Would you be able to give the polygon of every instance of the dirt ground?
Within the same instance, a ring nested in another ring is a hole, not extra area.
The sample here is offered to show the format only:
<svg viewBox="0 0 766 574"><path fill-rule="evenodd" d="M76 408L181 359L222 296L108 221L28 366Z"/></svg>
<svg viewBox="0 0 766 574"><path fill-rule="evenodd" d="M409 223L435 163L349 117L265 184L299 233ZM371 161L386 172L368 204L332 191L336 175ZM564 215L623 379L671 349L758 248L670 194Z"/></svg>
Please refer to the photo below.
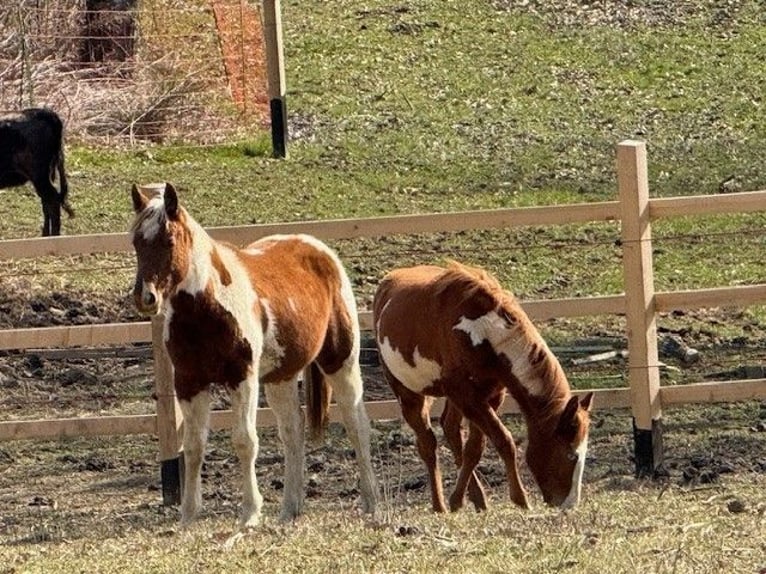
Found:
<svg viewBox="0 0 766 574"><path fill-rule="evenodd" d="M0 443L0 543L12 544L24 541L55 541L90 535L110 516L137 527L149 524L175 525L176 508L163 506L155 436L134 436L51 441L21 441ZM0 352L0 403L6 420L146 413L153 413L151 352L147 345L134 345L116 349L81 350L62 359L54 351ZM671 409L664 416L665 466L669 474L657 483L658 489L672 485L690 489L717 488L730 474L766 473L766 402L751 401L742 403ZM0 287L0 328L138 320L131 303L122 295L91 296L74 292L31 293L23 282L10 282ZM415 449L412 432L399 421L373 422L373 451L376 468L388 499L395 504L428 506L429 498L424 469ZM621 410L599 411L596 404L585 482L587 489L630 489L633 483L631 413ZM308 509L313 501L353 506L358 496L353 452L339 425L331 425L324 442L306 449ZM225 431L212 434L203 475L205 506L207 513L235 515L240 493L238 464ZM274 429L263 430L257 471L269 514L277 515L282 485L282 454ZM491 448L480 465L481 475L490 492L491 503L508 500L504 469ZM366 401L393 398L375 366L365 366ZM519 445L524 449L525 429L519 416L505 418ZM447 491L454 482L454 467L444 446L441 451ZM521 471L536 504L542 503L525 468ZM695 340L688 335L683 342L702 347L704 334L697 333ZM220 394L216 408L227 408L227 398ZM736 341L718 339L718 345L736 347ZM732 362L704 366L709 370L719 370ZM761 330L754 336L756 346L763 347ZM564 361L566 370L574 369L571 358Z"/></svg>

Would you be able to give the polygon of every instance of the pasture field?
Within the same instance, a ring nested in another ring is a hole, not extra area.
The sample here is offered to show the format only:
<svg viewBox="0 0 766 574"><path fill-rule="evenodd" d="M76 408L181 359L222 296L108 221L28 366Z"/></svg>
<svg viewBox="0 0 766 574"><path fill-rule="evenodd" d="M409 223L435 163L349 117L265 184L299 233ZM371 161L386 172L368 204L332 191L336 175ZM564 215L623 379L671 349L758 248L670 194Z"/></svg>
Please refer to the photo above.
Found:
<svg viewBox="0 0 766 574"><path fill-rule="evenodd" d="M75 219L62 221L66 235L127 231L131 217L130 183L172 180L195 218L207 226L468 210L616 199L614 145L625 138L646 140L653 197L766 189L766 74L761 47L766 44L766 12L761 0L637 1L533 0L420 1L282 0L291 141L288 160L271 160L268 133L254 133L251 140L207 148L179 145L103 149L69 138L67 161ZM480 469L491 493L490 512L431 515L423 470L408 430L396 421L374 423L374 458L384 490L383 515L376 521L357 515L354 468L342 433L333 426L327 441L309 451L307 514L293 526L276 524L282 466L274 432L263 433L258 477L266 499L264 525L227 551L222 547L234 524L240 476L225 432L213 435L203 481L206 514L189 532L177 531L176 509L161 506L156 440L145 436L80 440L0 443L0 574L35 572L501 572L766 573L766 404L752 403L671 409L664 413L668 477L655 483L634 480L630 414L596 409L582 505L567 514L545 508L525 473L535 508L526 513L511 507L495 452L489 451ZM619 226L607 223L330 242L346 262L363 309L382 275L393 266L454 258L488 267L523 300L622 292ZM152 365L148 356L58 360L7 352L0 356L0 403L6 419L152 412ZM0 273L0 328L137 319L129 297L134 262L132 253L5 262ZM766 283L764 213L662 221L653 226L657 290ZM662 385L735 377L764 368L766 356L766 307L670 313L659 317L660 333L677 335L702 353L692 366L663 355ZM539 326L554 349L621 348L625 325L620 317L550 320ZM39 199L27 188L0 190L0 239L37 236L41 219ZM576 366L562 353L563 365L574 388L624 386L627 367L623 358ZM366 371L368 398L390 398L375 372ZM517 417L506 419L523 448L524 430Z"/></svg>
<svg viewBox="0 0 766 574"><path fill-rule="evenodd" d="M373 424L373 457L383 493L379 520L359 515L354 460L340 425L332 425L325 442L308 450L306 513L295 523L287 526L277 523L283 463L274 431L263 433L257 466L260 487L265 499L263 524L228 550L223 546L235 527L239 490L239 469L227 436L222 432L213 434L203 474L204 514L189 531L178 531L177 509L161 506L155 441L146 437L74 440L63 443L18 442L2 446L4 470L0 477L0 563L5 573L60 572L359 572L400 573L473 572L757 573L766 568L766 433L755 428L766 423L766 406L752 403L670 411L665 436L669 477L659 482L636 481L632 474L629 413L617 411L596 412L584 482L583 500L575 510L564 513L546 508L526 471L521 475L530 492L533 508L525 513L510 504L501 461L489 450L479 468L489 494L489 511L480 514L467 507L455 514L435 515L430 511L430 497L411 432L398 421ZM448 489L454 482L454 468L446 447L439 449ZM505 418L518 442L526 434L517 416Z"/></svg>

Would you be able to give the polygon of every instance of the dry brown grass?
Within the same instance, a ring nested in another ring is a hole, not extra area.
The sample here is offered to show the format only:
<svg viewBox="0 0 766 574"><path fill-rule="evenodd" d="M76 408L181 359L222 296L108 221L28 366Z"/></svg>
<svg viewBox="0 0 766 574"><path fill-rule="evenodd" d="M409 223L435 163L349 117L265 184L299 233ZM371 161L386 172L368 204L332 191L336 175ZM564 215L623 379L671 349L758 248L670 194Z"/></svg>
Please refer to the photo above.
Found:
<svg viewBox="0 0 766 574"><path fill-rule="evenodd" d="M135 52L124 59L83 62L80 54L84 40L84 0L52 0L43 4L30 0L23 0L14 7L0 8L0 29L8 32L0 41L0 110L45 105L57 110L65 119L68 141L115 146L160 143L214 144L244 136L264 119L262 107L249 109L247 117L237 111L231 99L214 17L206 2L187 2L177 5L161 0L141 2L139 8L132 12L114 13L116 18L135 17Z"/></svg>
<svg viewBox="0 0 766 574"><path fill-rule="evenodd" d="M188 531L177 530L177 509L161 506L155 441L150 436L51 442L19 442L0 444L0 560L5 572L230 572L235 571L290 572L428 572L717 573L756 574L766 567L766 485L765 434L749 428L762 409L758 405L694 408L667 413L666 441L670 478L659 483L634 480L629 456L628 413L600 413L592 433L583 502L575 511L563 513L544 506L524 467L523 479L530 488L533 509L526 513L510 504L496 453L488 451L480 467L490 496L490 510L480 515L467 508L456 514L432 515L422 468L408 429L397 422L375 422L373 448L378 477L384 489L378 520L358 514L355 465L339 425L333 425L327 441L307 453L307 502L304 516L294 524L278 525L282 460L273 430L263 432L258 467L259 484L265 497L264 522L227 550L225 545L234 530L240 493L238 466L226 433L213 433L203 474L204 516ZM733 469L706 482L683 479L682 468L703 458L726 459ZM454 478L454 469L442 449L448 489ZM517 438L525 436L517 418L507 420Z"/></svg>

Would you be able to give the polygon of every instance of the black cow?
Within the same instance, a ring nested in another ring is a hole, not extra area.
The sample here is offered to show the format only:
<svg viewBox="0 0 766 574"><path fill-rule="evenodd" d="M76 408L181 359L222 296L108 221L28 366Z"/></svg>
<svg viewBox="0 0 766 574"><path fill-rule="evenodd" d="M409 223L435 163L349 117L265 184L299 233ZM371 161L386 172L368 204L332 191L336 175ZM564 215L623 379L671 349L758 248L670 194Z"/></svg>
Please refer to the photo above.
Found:
<svg viewBox="0 0 766 574"><path fill-rule="evenodd" d="M31 181L42 202L44 220L42 236L60 235L61 208L71 217L75 214L67 201L68 187L64 167L63 134L63 123L55 112L46 108L30 108L9 116L0 117L0 188L15 187ZM59 175L59 191L53 185L56 169Z"/></svg>

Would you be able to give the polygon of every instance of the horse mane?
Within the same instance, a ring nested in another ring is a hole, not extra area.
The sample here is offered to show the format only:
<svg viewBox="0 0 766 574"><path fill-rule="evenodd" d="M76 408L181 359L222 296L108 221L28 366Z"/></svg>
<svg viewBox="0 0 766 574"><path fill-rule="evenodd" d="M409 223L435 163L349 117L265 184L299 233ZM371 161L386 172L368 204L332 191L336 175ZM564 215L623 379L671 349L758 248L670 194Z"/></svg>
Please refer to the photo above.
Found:
<svg viewBox="0 0 766 574"><path fill-rule="evenodd" d="M489 296L495 303L496 308L502 308L517 319L517 327L531 344L527 348L527 359L532 366L534 374L542 380L547 382L540 397L545 404L543 412L537 416L554 416L560 412L571 394L569 383L559 361L548 347L538 330L521 307L515 296L509 291L503 288L497 279L486 270L449 260L443 277L448 280L444 284L457 282L461 286L464 300L468 300L477 295Z"/></svg>
<svg viewBox="0 0 766 574"><path fill-rule="evenodd" d="M460 285L464 294L464 300L472 298L478 294L482 294L494 300L497 306L503 306L518 305L516 299L512 293L502 287L498 280L491 274L484 269L463 264L453 260L448 260L444 276L447 280L444 285L451 283Z"/></svg>
<svg viewBox="0 0 766 574"><path fill-rule="evenodd" d="M152 217L157 217L159 226L164 226L167 221L167 215L164 206L164 198L161 194L152 198L162 200L159 202L151 202L141 211L136 213L133 221L129 229L129 233L134 234L140 228L144 221ZM188 212L185 207L179 204L178 209L179 220L187 228L194 224L190 222L196 222Z"/></svg>

